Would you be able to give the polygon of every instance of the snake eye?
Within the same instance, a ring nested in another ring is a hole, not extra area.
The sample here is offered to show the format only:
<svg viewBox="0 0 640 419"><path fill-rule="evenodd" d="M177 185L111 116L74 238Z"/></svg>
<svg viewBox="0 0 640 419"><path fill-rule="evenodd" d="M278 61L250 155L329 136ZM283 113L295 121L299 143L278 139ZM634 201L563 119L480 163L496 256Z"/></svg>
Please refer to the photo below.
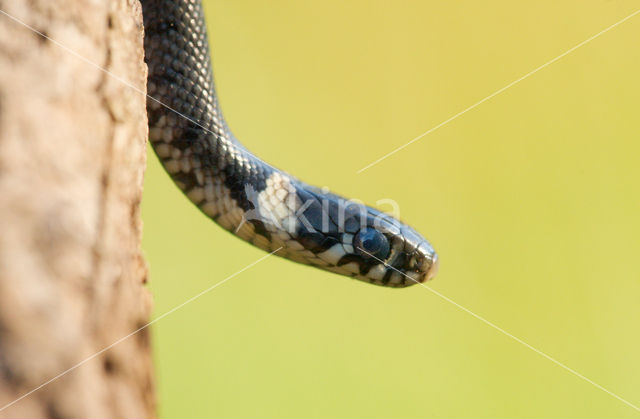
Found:
<svg viewBox="0 0 640 419"><path fill-rule="evenodd" d="M362 255L368 257L374 257L383 260L387 259L390 249L390 245L388 239L380 232L372 228L364 228L358 232L354 238L354 243L356 250Z"/></svg>

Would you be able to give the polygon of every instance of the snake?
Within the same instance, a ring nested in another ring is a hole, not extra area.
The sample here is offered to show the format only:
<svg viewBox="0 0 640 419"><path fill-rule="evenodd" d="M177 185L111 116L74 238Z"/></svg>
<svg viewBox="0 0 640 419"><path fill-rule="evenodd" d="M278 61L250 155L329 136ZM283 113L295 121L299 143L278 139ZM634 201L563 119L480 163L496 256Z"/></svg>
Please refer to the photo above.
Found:
<svg viewBox="0 0 640 419"><path fill-rule="evenodd" d="M399 288L424 282L434 277L438 269L438 257L431 244L414 229L391 215L356 201L306 183L258 158L236 139L224 119L215 89L205 15L201 0L142 0L145 61L148 69L147 82L147 111L150 143L161 163L174 182L203 213L227 231L261 249L293 261L377 285Z"/></svg>

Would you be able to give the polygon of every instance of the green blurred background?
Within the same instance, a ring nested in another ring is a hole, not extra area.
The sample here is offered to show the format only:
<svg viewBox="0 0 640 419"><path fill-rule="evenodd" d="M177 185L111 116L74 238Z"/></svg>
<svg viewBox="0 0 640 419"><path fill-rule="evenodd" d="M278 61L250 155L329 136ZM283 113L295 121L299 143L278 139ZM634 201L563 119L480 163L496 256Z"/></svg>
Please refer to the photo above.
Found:
<svg viewBox="0 0 640 419"><path fill-rule="evenodd" d="M508 1L212 1L205 1L218 88L225 115L236 134L254 153L304 180L370 203L390 197L400 204L402 218L431 240L441 258L440 272L431 287L636 405L640 404L640 268L640 189L639 182L640 14L358 176L355 171L635 11L639 2L618 0L512 2ZM638 412L421 287L398 290L375 287L273 257L267 259L153 325L161 418L398 417L480 418L506 417L609 418L637 417ZM149 264L156 317L263 256L262 252L228 234L206 218L175 188L150 150L143 205L145 251Z"/></svg>

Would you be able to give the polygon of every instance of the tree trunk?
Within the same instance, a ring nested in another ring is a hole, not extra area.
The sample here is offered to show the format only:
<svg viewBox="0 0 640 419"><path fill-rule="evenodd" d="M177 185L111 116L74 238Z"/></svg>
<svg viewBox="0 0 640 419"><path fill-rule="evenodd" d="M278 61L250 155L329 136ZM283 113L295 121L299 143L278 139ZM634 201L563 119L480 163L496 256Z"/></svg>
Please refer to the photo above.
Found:
<svg viewBox="0 0 640 419"><path fill-rule="evenodd" d="M146 268L140 252L141 224L139 212L146 147L147 125L145 108L146 70L143 60L143 35L141 10L137 0L0 0L0 41L0 418L142 418L155 417L152 366L147 328L135 334L56 379L52 379L149 322L151 299L145 286Z"/></svg>

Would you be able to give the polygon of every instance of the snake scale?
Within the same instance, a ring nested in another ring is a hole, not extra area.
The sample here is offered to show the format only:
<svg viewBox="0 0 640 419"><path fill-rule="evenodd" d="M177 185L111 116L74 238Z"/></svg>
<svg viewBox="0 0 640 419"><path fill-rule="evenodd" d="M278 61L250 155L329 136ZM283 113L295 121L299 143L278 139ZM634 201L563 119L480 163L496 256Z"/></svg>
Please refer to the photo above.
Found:
<svg viewBox="0 0 640 419"><path fill-rule="evenodd" d="M382 212L305 183L259 159L244 147L232 134L223 117L214 86L206 26L201 0L142 0L145 36L145 60L148 66L148 101L149 138L156 154L175 183L201 211L225 229L258 247L294 261L375 284L393 287L403 287L430 279L437 272L438 258L430 243L409 226Z"/></svg>

